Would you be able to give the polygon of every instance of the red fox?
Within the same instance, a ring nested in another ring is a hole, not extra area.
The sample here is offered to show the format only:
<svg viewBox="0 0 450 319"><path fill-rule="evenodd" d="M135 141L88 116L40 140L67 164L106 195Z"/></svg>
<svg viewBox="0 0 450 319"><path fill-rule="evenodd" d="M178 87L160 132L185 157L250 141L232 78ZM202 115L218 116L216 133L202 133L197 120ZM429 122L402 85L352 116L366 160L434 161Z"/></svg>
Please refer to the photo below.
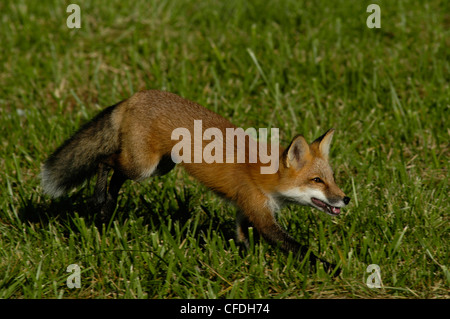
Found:
<svg viewBox="0 0 450 319"><path fill-rule="evenodd" d="M45 193L57 197L67 192L97 172L98 177L94 191L94 199L100 210L101 215L107 217L114 212L120 188L127 179L139 181L151 176L164 175L174 168L175 164L171 152L177 141L172 139L172 132L178 128L185 128L193 133L195 120L202 120L203 128L216 128L225 134L226 128L237 128L223 117L193 102L171 93L154 90L138 92L128 99L105 109L61 145L44 163L41 174L42 186ZM212 190L235 203L238 207L237 220L237 239L246 244L249 226L253 226L261 236L273 244L279 244L283 250L303 255L309 250L295 241L276 221L275 214L284 203L294 203L313 207L330 215L339 215L342 207L346 206L350 200L335 183L333 173L328 161L329 150L334 131L332 128L309 145L302 135L296 135L286 149L279 147L278 170L270 174L261 174L260 168L264 165L260 161L231 163L181 162L180 164L192 175ZM114 170L108 188L108 172ZM310 262L319 258L310 253ZM326 267L332 266L321 259ZM247 159L249 151L246 145ZM203 148L207 144L203 140Z"/></svg>

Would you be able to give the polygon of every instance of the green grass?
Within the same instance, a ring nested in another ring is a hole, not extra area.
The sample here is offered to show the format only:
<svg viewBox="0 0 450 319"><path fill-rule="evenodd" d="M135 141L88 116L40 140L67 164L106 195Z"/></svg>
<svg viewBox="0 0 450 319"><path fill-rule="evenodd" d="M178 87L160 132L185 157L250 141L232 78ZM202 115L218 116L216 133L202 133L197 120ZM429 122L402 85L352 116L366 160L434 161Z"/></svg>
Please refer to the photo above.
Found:
<svg viewBox="0 0 450 319"><path fill-rule="evenodd" d="M82 29L66 28L68 1L1 1L0 100L0 298L434 298L450 298L448 181L449 155L450 6L448 1L266 1L111 1L80 2ZM247 252L234 243L234 209L178 169L165 176L140 183L128 182L122 190L116 214L108 225L96 227L93 212L87 203L94 185L79 187L67 197L55 201L43 195L39 182L40 165L58 145L99 110L146 88L170 90L212 109L242 127L278 127L284 144L299 132L311 140L332 127L336 128L331 157L338 183L353 199L341 216L333 219L309 208L289 205L280 212L279 221L294 237L328 260L341 263L343 272L338 278L331 278L321 270L309 271L306 263L297 260L262 241L256 241ZM381 6L381 29L366 28L366 7L373 2ZM368 264L379 264L383 288L371 289L366 286ZM81 268L81 289L68 289L66 266L77 263Z"/></svg>

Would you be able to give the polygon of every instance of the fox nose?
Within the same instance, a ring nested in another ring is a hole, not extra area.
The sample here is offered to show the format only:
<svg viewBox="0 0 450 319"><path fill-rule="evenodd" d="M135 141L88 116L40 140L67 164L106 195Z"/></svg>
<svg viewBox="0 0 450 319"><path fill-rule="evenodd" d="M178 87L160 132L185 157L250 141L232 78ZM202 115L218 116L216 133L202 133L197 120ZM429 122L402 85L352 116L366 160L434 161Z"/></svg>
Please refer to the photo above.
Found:
<svg viewBox="0 0 450 319"><path fill-rule="evenodd" d="M350 201L350 197L346 196L343 198L343 200L346 206Z"/></svg>

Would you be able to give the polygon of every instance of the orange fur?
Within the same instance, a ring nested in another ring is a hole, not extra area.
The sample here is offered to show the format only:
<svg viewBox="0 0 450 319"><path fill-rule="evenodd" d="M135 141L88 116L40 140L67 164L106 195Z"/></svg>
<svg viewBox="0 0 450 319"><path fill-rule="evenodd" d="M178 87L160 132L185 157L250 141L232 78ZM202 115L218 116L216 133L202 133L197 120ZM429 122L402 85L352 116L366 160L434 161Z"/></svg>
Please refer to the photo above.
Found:
<svg viewBox="0 0 450 319"><path fill-rule="evenodd" d="M44 189L49 193L57 196L80 182L82 178L69 175L78 172L86 178L98 167L99 175L95 195L103 213L109 215L114 209L119 189L126 179L139 180L155 175L163 175L170 171L175 165L170 156L172 149L179 141L171 138L173 131L178 128L185 128L194 136L194 120L201 120L203 131L209 128L218 128L226 141L226 128L237 129L232 123L215 113L195 103L171 93L151 90L137 93L130 98L104 111L79 131L53 154L45 164L42 175ZM278 170L271 174L261 174L260 168L268 165L261 163L258 155L256 163L249 163L250 150L249 145L250 137L246 135L245 163L237 163L237 147L235 142L234 163L181 163L187 172L211 189L232 201L238 206L238 239L246 242L247 227L253 225L263 237L272 242L280 244L282 249L304 254L305 249L289 236L276 222L275 213L285 202L295 202L302 205L308 205L332 214L340 214L340 209L350 201L334 182L333 173L328 162L328 156L333 130L331 130L309 145L301 135L295 137L287 149L279 148ZM106 184L108 169L113 169L114 173L108 189ZM69 170L64 170L69 158L75 159L72 167L73 173ZM212 141L202 140L202 150ZM223 143L223 155L227 152ZM85 154L91 154L89 158L84 158ZM106 147L110 140L114 143Z"/></svg>

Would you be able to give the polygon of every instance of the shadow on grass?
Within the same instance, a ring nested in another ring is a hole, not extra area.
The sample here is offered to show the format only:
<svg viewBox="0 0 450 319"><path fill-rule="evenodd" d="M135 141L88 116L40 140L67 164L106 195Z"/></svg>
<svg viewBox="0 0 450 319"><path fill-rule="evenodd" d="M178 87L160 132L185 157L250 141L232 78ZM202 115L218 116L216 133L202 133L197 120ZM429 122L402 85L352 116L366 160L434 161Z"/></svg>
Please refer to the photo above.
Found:
<svg viewBox="0 0 450 319"><path fill-rule="evenodd" d="M40 203L36 203L33 197L24 201L19 209L19 217L22 222L27 222L33 224L37 224L46 225L50 222L56 220L62 223L69 220L77 213L81 217L85 218L89 221L93 221L95 218L95 212L92 205L88 204L89 200L79 191L70 196L65 196L54 199L45 199Z"/></svg>
<svg viewBox="0 0 450 319"><path fill-rule="evenodd" d="M126 219L142 219L142 225L148 225L150 230L154 231L163 228L169 231L173 237L180 236L177 232L176 227L168 227L170 220L179 223L177 229L181 231L181 236L189 236L195 238L199 246L205 246L207 238L211 238L213 231L223 238L227 247L229 239L235 239L235 223L228 218L218 204L213 205L207 202L202 204L201 195L185 187L180 193L174 193L176 202L172 203L172 209L166 209L157 201L147 201L142 194L137 202L133 197L122 194L112 218L103 225L99 217L99 209L90 203L90 197L83 194L83 189L69 196L37 203L32 198L24 202L19 211L19 218L24 222L45 226L52 223L59 223L63 228L64 236L69 236L70 232L80 233L77 223L77 218L83 218L86 225L95 225L100 232L109 231L114 222L125 225ZM242 244L237 245L241 258L245 258L249 252L248 248ZM255 244L261 240L256 230L252 233ZM330 264L328 272L334 269L336 265ZM226 209L230 211L234 211L230 204ZM310 260L312 269L315 267L315 262ZM339 276L339 268L334 276Z"/></svg>
<svg viewBox="0 0 450 319"><path fill-rule="evenodd" d="M198 239L199 243L204 241L202 233L207 234L214 230L227 240L235 237L235 224L220 213L220 209L214 208L207 203L203 205L200 198L192 191L185 187L180 194L175 193L175 201L170 210L164 210L158 201L147 201L142 194L137 201L125 193L119 196L117 207L111 218L105 222L100 219L100 208L92 203L92 198L86 194L87 189L83 188L71 195L53 199L48 198L38 203L32 195L28 200L23 200L19 210L19 218L23 223L38 224L44 227L50 223L56 222L64 226L68 230L77 232L77 228L74 222L75 217L83 218L87 225L95 225L100 232L108 228L115 221L122 225L125 219L135 219L142 218L143 225L148 225L150 229L157 230L163 225L167 225L170 219L179 223L181 229L186 229L194 217L198 222L195 228L195 232L190 234ZM234 211L232 205L224 203L231 213ZM174 200L168 198L164 200ZM107 227L103 227L104 222Z"/></svg>

